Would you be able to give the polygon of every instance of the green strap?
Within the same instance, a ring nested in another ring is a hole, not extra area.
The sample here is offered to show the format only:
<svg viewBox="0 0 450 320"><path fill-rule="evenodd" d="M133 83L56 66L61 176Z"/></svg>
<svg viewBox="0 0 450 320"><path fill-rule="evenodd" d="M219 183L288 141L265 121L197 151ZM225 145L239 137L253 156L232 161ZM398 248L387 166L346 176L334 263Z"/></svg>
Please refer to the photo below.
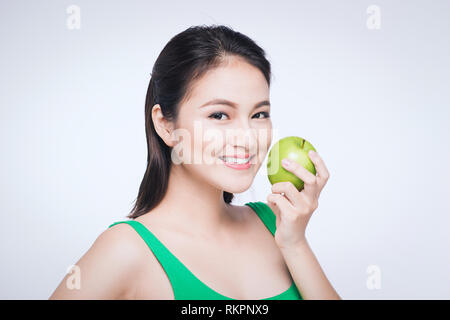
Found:
<svg viewBox="0 0 450 320"><path fill-rule="evenodd" d="M273 236L275 235L276 227L276 216L268 205L264 203L259 201L260 202L250 202L245 204L245 205L249 205L258 215L268 229L269 229Z"/></svg>
<svg viewBox="0 0 450 320"><path fill-rule="evenodd" d="M134 220L128 220L126 221L119 221L111 224L108 228L120 223L127 223L138 233L150 248L168 276L175 296L175 300L187 300L191 299L196 300L200 299L207 300L234 300L215 291L202 282L177 258L167 249L165 245L158 240L151 231L138 221ZM276 227L276 218L269 206L262 202L249 202L245 204L251 207L258 215L263 222L274 236ZM295 285L287 291L279 295L266 299L302 299ZM292 293L292 288L295 291Z"/></svg>
<svg viewBox="0 0 450 320"><path fill-rule="evenodd" d="M177 258L154 236L152 232L139 222L135 220L130 220L126 221L121 221L111 224L108 228L120 223L126 223L133 227L137 233L141 236L148 246L152 251L166 273L170 281L174 294L175 300L186 300L190 299L199 300L197 299L211 300L230 299L214 291L203 283Z"/></svg>
<svg viewBox="0 0 450 320"><path fill-rule="evenodd" d="M135 220L131 220L127 221L121 221L111 224L108 228L120 223L126 223L133 227L137 233L141 236L148 246L151 249L161 265L162 265L164 269L169 271L169 273L174 273L170 271L175 271L173 266L179 262L177 258L173 255L170 252L154 235L151 231L147 229L144 225L139 222Z"/></svg>
<svg viewBox="0 0 450 320"><path fill-rule="evenodd" d="M259 201L257 202L250 202L245 204L253 208L268 229L269 229L273 236L275 236L276 228L276 217L271 208L264 202ZM294 282L293 282L290 288L286 291L276 296L264 299L262 300L303 300L302 296Z"/></svg>

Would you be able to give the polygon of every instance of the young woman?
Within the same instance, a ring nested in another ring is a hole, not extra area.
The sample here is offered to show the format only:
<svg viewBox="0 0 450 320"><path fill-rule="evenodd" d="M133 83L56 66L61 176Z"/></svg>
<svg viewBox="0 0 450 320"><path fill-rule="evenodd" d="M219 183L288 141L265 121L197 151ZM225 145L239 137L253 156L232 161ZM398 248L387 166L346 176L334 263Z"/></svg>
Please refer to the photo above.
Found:
<svg viewBox="0 0 450 320"><path fill-rule="evenodd" d="M319 156L311 157L318 172L317 177L295 164L288 169L299 176L306 184L301 193L290 183L275 183L266 203L262 201L247 203L243 206L231 205L233 193L241 193L250 187L267 153L272 141L269 94L271 70L263 49L248 37L225 26L196 26L188 29L172 38L163 49L155 63L147 93L145 109L145 121L148 151L147 168L133 209L127 220L114 223L101 233L91 247L76 264L79 275L79 288L71 288L67 285L70 275L66 275L49 299L340 299L326 277L305 239L305 228L311 214L317 207L317 199L328 177L326 167Z"/></svg>

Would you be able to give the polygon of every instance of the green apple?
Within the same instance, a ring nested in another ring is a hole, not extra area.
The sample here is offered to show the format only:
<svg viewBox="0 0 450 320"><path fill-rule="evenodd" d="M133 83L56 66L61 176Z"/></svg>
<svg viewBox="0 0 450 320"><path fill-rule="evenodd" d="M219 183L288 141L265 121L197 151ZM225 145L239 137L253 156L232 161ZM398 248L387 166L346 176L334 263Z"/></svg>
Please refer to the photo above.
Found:
<svg viewBox="0 0 450 320"><path fill-rule="evenodd" d="M281 160L287 158L301 165L314 175L316 175L316 170L314 164L310 159L308 153L311 150L316 151L316 149L306 140L302 138L294 136L290 136L281 139L273 145L269 152L267 165L268 173L268 178L271 184L289 181L300 191L304 188L304 182L299 177L287 170L281 165Z"/></svg>

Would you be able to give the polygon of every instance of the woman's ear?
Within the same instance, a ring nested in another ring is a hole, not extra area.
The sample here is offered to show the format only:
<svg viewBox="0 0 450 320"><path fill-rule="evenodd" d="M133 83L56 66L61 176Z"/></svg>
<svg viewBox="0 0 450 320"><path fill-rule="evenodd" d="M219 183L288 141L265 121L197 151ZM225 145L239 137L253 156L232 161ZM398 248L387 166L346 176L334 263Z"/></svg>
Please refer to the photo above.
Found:
<svg viewBox="0 0 450 320"><path fill-rule="evenodd" d="M173 122L172 121L168 121L164 116L162 112L161 107L159 104L155 104L152 109L152 110L151 114L153 123L156 131L161 138L166 144L167 146L172 147L174 146L174 143L171 137L172 137L172 132L174 128Z"/></svg>

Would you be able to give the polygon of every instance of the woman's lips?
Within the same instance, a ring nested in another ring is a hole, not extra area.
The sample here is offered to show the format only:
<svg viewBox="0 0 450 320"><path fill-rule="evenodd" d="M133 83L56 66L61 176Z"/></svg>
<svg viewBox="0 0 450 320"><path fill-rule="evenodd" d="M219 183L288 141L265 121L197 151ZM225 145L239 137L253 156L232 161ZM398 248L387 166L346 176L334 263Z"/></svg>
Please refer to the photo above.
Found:
<svg viewBox="0 0 450 320"><path fill-rule="evenodd" d="M227 162L224 158L220 157L219 159L221 159L226 166L231 168L239 170L243 170L247 169L251 167L251 160L252 160L254 156L251 156L246 163L238 164L240 163L233 163ZM241 157L237 156L239 157L229 157L232 158L243 158L245 157Z"/></svg>
<svg viewBox="0 0 450 320"><path fill-rule="evenodd" d="M242 159L249 158L250 155L248 154L242 155L235 154L228 156L226 155L221 157L224 158L237 158Z"/></svg>

